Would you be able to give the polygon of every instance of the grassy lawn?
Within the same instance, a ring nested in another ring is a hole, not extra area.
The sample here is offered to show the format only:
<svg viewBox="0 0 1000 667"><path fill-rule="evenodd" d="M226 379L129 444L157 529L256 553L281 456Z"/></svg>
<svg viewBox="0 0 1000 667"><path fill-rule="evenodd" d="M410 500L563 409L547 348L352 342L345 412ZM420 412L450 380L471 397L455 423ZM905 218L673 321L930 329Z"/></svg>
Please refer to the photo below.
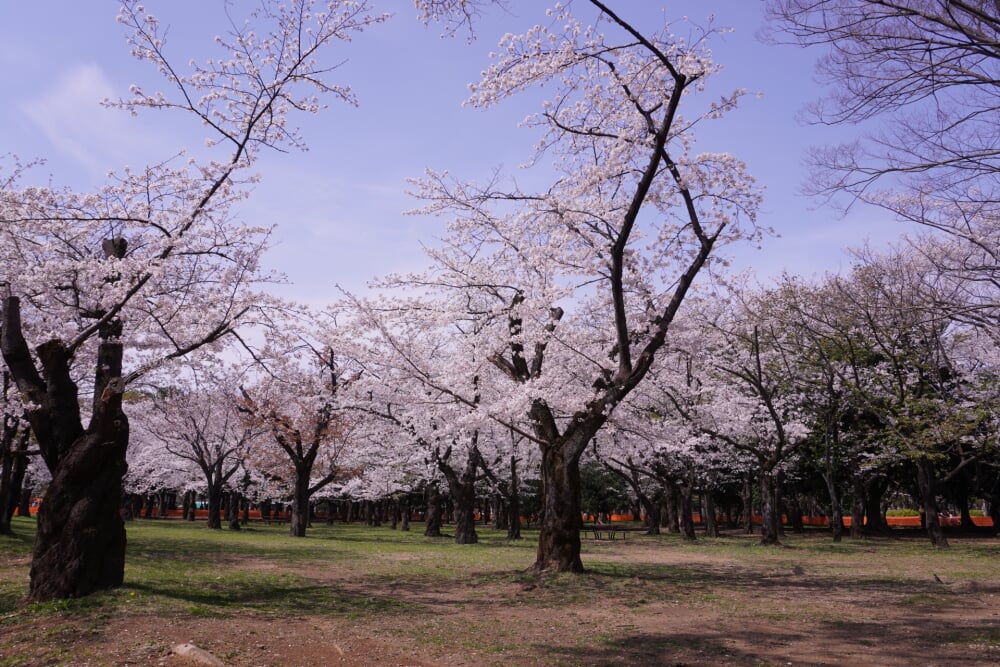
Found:
<svg viewBox="0 0 1000 667"><path fill-rule="evenodd" d="M243 531L208 531L202 524L142 520L129 523L126 580L122 588L82 599L30 604L26 600L33 522L15 518L14 536L0 536L0 665L133 664L165 659L171 643L193 638L231 664L380 664L380 651L395 651L414 664L460 664L472 654L481 664L786 664L819 649L832 655L827 664L908 664L907 657L939 665L980 655L1000 658L1000 542L992 538L953 538L951 550L934 550L920 537L832 542L824 535L787 536L785 548L761 548L752 537L736 535L687 543L672 535L653 537L634 534L625 542L584 541L585 575L531 574L536 535L527 530L525 540L508 543L503 533L481 528L479 545L459 546L447 538L425 539L420 525L409 533L357 525L315 526L306 539L289 539L284 526L254 525ZM862 654L838 658L846 641Z"/></svg>

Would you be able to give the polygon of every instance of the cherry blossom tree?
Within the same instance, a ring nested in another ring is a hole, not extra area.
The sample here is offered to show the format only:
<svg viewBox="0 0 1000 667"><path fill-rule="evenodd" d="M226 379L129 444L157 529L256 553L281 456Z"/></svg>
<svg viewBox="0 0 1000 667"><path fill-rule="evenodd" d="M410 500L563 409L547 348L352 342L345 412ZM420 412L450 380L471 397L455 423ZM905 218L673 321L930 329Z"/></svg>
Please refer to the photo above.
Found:
<svg viewBox="0 0 1000 667"><path fill-rule="evenodd" d="M391 277L387 287L414 287L421 294L417 308L466 325L476 365L487 359L501 375L497 401L480 402L482 412L539 446L544 493L540 541L535 566L538 570L581 571L579 459L612 411L646 377L693 282L721 245L744 239L758 240L762 231L755 224L759 194L740 161L727 154L693 152L694 129L702 122L718 118L737 106L741 90L698 106L697 95L718 67L711 62L706 42L717 30L709 28L689 42L670 33L669 25L645 35L604 3L595 0L555 6L547 22L519 35L507 35L480 83L474 85L470 104L486 108L541 84L551 96L525 124L541 133L533 166L556 172L550 185L527 190L497 174L485 184L467 183L433 171L415 185L425 211L450 220L444 244L430 251L434 268L424 275ZM432 384L469 406L476 405L469 368L452 368L452 382Z"/></svg>
<svg viewBox="0 0 1000 667"><path fill-rule="evenodd" d="M271 477L283 480L289 488L292 504L291 537L304 537L310 520L310 501L314 494L336 481L342 482L354 473L343 465L353 444L356 427L355 418L341 404L340 395L358 374L358 370L331 348L317 343L306 332L309 320L307 315L303 323L289 317L269 333L267 343L257 357L261 363L255 367L254 376L239 387L244 400L240 408L252 422L268 431L274 451L268 473Z"/></svg>
<svg viewBox="0 0 1000 667"><path fill-rule="evenodd" d="M239 392L239 378L229 372L218 362L188 364L182 380L158 387L156 392L145 401L146 408L134 420L137 434L149 443L158 443L167 454L186 462L199 471L206 494L208 513L207 526L212 529L221 529L220 513L224 491L238 473L246 470L246 461L251 449L260 438L261 432L241 411L243 400Z"/></svg>
<svg viewBox="0 0 1000 667"><path fill-rule="evenodd" d="M3 304L0 352L26 403L26 415L52 477L43 504L32 563L30 596L35 600L79 596L123 582L125 535L119 512L129 430L121 399L125 388L162 360L181 357L226 335L260 308L261 298L251 294L251 285L263 278L258 262L268 230L236 224L230 208L247 194L245 172L263 147L303 147L303 141L289 121L290 112L319 110L318 94L353 103L351 90L328 81L333 69L319 60L335 43L382 19L363 2L334 1L321 6L307 0L281 4L264 2L244 26L234 22L231 35L217 39L224 56L184 72L166 55L165 29L136 2L125 0L118 19L133 31L129 42L136 57L152 64L165 78L169 91L150 93L134 86L130 97L110 104L134 113L144 108L179 110L199 118L212 134L209 141L223 157L199 163L180 157L140 169L123 169L96 193L78 193L58 188L21 185L24 169L15 163L0 189L0 261L8 285Z"/></svg>

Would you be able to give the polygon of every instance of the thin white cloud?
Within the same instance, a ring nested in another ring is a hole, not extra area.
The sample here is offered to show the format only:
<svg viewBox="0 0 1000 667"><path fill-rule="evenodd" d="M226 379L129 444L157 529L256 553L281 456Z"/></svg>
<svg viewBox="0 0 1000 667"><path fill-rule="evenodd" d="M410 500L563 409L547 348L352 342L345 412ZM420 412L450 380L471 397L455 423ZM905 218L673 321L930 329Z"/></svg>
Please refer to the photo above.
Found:
<svg viewBox="0 0 1000 667"><path fill-rule="evenodd" d="M156 142L149 135L138 131L137 127L125 113L100 106L102 100L116 96L116 89L100 67L93 64L80 64L68 69L37 97L21 104L20 112L43 133L53 149L75 160L90 171L102 174L129 162L141 162L141 154L147 154Z"/></svg>

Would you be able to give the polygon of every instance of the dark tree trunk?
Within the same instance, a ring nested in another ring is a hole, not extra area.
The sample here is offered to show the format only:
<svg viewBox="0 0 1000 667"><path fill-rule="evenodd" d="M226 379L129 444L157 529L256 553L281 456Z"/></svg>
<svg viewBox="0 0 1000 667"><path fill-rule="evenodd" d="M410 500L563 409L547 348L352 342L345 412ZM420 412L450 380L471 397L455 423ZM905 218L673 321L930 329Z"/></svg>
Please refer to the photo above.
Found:
<svg viewBox="0 0 1000 667"><path fill-rule="evenodd" d="M865 533L864 518L864 486L860 478L856 477L853 484L850 536L853 539L859 539L863 537Z"/></svg>
<svg viewBox="0 0 1000 667"><path fill-rule="evenodd" d="M765 545L776 545L780 544L778 532L778 519L775 501L775 484L773 470L762 470L760 476L761 511L762 519L760 544Z"/></svg>
<svg viewBox="0 0 1000 667"><path fill-rule="evenodd" d="M1 346L4 359L22 392L35 407L26 413L44 459L52 475L40 509L30 575L30 599L37 601L81 596L120 585L123 581L126 538L121 511L129 431L127 418L122 411L122 351L120 322L110 322L101 327L95 370L93 402L88 426L84 430L80 417L79 393L70 373L71 354L55 339L36 348L43 374L38 374L21 331L19 301L14 297L6 297Z"/></svg>
<svg viewBox="0 0 1000 667"><path fill-rule="evenodd" d="M662 499L662 488L660 492L651 497L644 495L639 498L642 503L646 513L646 535L660 535L660 530Z"/></svg>
<svg viewBox="0 0 1000 667"><path fill-rule="evenodd" d="M290 537L305 537L309 523L310 501L310 489L309 484L311 468L305 469L301 466L296 466L296 471L293 492L291 517L289 531Z"/></svg>
<svg viewBox="0 0 1000 667"><path fill-rule="evenodd" d="M154 499L154 494L147 494L143 500L143 504L142 517L148 519L153 519Z"/></svg>
<svg viewBox="0 0 1000 667"><path fill-rule="evenodd" d="M882 509L882 499L888 487L888 481L887 477L877 477L866 482L864 494L865 516L865 534L888 534L890 530Z"/></svg>
<svg viewBox="0 0 1000 667"><path fill-rule="evenodd" d="M744 478L741 496L742 506L743 530L745 534L749 535L753 534L753 514L752 491L752 482L751 477L748 473Z"/></svg>
<svg viewBox="0 0 1000 667"><path fill-rule="evenodd" d="M508 540L517 540L522 539L521 532L520 484L517 468L517 460L515 456L511 455L510 460L510 480L509 493L507 498L509 519L507 537Z"/></svg>
<svg viewBox="0 0 1000 667"><path fill-rule="evenodd" d="M711 537L719 537L720 533L716 518L716 513L713 493L709 490L705 490L703 494L705 510L703 519L704 523L706 536Z"/></svg>
<svg viewBox="0 0 1000 667"><path fill-rule="evenodd" d="M693 512L692 499L693 485L689 483L679 485L680 497L680 525L683 538L688 541L695 541L696 537L695 528L693 520Z"/></svg>
<svg viewBox="0 0 1000 667"><path fill-rule="evenodd" d="M438 467L447 481L453 508L453 519L455 524L454 539L456 544L474 544L478 542L478 536L475 525L475 510L476 500L475 489L476 473L479 467L479 456L477 447L471 446L462 474L457 473L448 461L451 452L450 448L443 457L437 459Z"/></svg>
<svg viewBox="0 0 1000 667"><path fill-rule="evenodd" d="M672 480L667 480L665 484L663 500L664 504L664 514L666 523L665 528L668 533L679 533L680 529L677 500L678 493L676 483Z"/></svg>
<svg viewBox="0 0 1000 667"><path fill-rule="evenodd" d="M558 442L542 446L541 478L543 507L536 561L532 569L536 571L554 570L560 572L584 572L580 555L581 547L580 532L582 528L580 472L579 467L579 454L571 455L571 451L583 452L583 447L571 447L572 443Z"/></svg>
<svg viewBox="0 0 1000 667"><path fill-rule="evenodd" d="M221 485L213 481L209 483L207 490L207 505L208 507L207 528L215 530L221 529L221 525L220 512L222 508L222 490Z"/></svg>
<svg viewBox="0 0 1000 667"><path fill-rule="evenodd" d="M189 490L184 493L182 504L182 519L186 521L194 521L195 519L196 496L194 491Z"/></svg>
<svg viewBox="0 0 1000 667"><path fill-rule="evenodd" d="M19 516L26 517L31 517L30 511L33 488L29 486L21 489L20 499L17 510Z"/></svg>
<svg viewBox="0 0 1000 667"><path fill-rule="evenodd" d="M940 524L936 497L937 483L933 462L923 457L916 462L918 487L920 492L926 531L931 542L935 547L944 548L949 546Z"/></svg>
<svg viewBox="0 0 1000 667"><path fill-rule="evenodd" d="M240 519L240 509L242 502L241 494L237 491L231 491L229 495L229 501L228 505L229 509L229 515L228 526L230 530L241 530Z"/></svg>
<svg viewBox="0 0 1000 667"><path fill-rule="evenodd" d="M9 442L5 443L2 471L0 475L0 534L12 534L11 524L14 513L18 509L21 502L23 482L28 465L28 454L29 433L26 429L21 434L9 433L5 432L4 437ZM28 513L20 512L25 517Z"/></svg>
<svg viewBox="0 0 1000 667"><path fill-rule="evenodd" d="M432 483L427 485L426 494L425 536L430 537L441 537L441 530L442 500L437 483Z"/></svg>
<svg viewBox="0 0 1000 667"><path fill-rule="evenodd" d="M956 499L956 503L959 507L961 523L961 528L967 531L976 529L975 523L973 521L970 512L969 501L968 496L964 493L960 493Z"/></svg>
<svg viewBox="0 0 1000 667"><path fill-rule="evenodd" d="M788 521L793 533L800 534L804 532L804 526L802 518L802 510L798 494L793 494L789 497L786 497L785 504Z"/></svg>
<svg viewBox="0 0 1000 667"><path fill-rule="evenodd" d="M400 530L405 532L410 530L410 519L411 507L409 494L405 495L400 502L401 508L401 521Z"/></svg>
<svg viewBox="0 0 1000 667"><path fill-rule="evenodd" d="M774 485L773 508L776 530L779 540L784 537L784 525L782 513L782 509L784 504L783 500L784 482L784 471L779 469L774 476Z"/></svg>

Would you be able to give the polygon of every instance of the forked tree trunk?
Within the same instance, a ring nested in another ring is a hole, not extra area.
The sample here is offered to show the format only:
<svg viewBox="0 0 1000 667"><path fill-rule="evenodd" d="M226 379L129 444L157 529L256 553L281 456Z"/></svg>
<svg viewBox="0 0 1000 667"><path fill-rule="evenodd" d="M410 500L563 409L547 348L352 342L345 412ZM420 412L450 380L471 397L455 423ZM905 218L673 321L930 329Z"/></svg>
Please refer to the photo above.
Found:
<svg viewBox="0 0 1000 667"><path fill-rule="evenodd" d="M79 393L70 373L70 355L58 340L46 343L37 349L44 373L44 381L35 369L21 332L18 300L14 297L6 297L2 346L4 359L22 390L38 407L27 414L52 477L40 508L30 574L30 599L36 601L84 596L93 592L122 585L124 573L126 534L120 513L129 433L128 421L121 408L122 330L116 321L102 327L96 362L93 404L89 424L85 430L80 420Z"/></svg>
<svg viewBox="0 0 1000 667"><path fill-rule="evenodd" d="M568 445L559 441L542 447L541 479L543 507L536 561L533 567L535 571L553 570L559 572L584 572L580 554L581 548L580 532L582 528L580 471L579 466L579 455L567 456Z"/></svg>
<svg viewBox="0 0 1000 667"><path fill-rule="evenodd" d="M479 456L478 449L473 445L470 449L464 468L460 474L450 465L449 460L452 451L450 447L445 455L437 458L437 465L447 481L453 506L453 517L455 525L454 539L456 544L474 544L478 542L478 536L475 526L475 510L476 498L475 491L476 473L479 467Z"/></svg>

